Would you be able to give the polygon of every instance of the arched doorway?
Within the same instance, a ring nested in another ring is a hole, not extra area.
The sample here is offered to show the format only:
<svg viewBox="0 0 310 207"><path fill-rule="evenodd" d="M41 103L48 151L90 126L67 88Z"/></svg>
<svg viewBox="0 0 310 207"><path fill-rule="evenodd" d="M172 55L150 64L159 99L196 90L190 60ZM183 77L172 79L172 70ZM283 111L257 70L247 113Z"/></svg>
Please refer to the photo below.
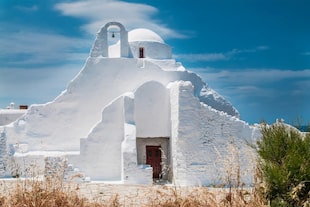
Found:
<svg viewBox="0 0 310 207"><path fill-rule="evenodd" d="M136 135L137 157L138 164L149 165L153 168L153 179L160 179L169 180L172 176L172 170L170 170L170 140L171 132L170 91L162 83L154 81L149 81L137 88L134 94L134 108L135 110L134 117L136 128Z"/></svg>

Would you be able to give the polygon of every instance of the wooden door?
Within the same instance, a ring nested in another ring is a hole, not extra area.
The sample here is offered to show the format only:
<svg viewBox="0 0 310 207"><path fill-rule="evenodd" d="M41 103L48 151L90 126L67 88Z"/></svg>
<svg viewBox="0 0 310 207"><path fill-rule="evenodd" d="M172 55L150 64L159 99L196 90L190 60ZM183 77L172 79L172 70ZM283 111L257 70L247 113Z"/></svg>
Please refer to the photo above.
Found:
<svg viewBox="0 0 310 207"><path fill-rule="evenodd" d="M161 153L160 146L146 146L146 163L152 166L153 170L153 178L160 178L161 172Z"/></svg>
<svg viewBox="0 0 310 207"><path fill-rule="evenodd" d="M141 47L139 49L139 58L144 58L144 49L145 48Z"/></svg>

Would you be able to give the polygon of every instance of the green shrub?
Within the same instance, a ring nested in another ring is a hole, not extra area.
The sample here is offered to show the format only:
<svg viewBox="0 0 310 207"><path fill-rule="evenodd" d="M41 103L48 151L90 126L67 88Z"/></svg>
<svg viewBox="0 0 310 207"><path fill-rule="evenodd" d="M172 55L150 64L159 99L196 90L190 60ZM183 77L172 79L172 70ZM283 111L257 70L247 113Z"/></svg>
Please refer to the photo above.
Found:
<svg viewBox="0 0 310 207"><path fill-rule="evenodd" d="M262 123L262 139L258 143L259 166L262 172L263 179L266 188L265 195L270 202L270 206L307 206L310 200L310 134L302 133L295 128L280 122L270 126Z"/></svg>

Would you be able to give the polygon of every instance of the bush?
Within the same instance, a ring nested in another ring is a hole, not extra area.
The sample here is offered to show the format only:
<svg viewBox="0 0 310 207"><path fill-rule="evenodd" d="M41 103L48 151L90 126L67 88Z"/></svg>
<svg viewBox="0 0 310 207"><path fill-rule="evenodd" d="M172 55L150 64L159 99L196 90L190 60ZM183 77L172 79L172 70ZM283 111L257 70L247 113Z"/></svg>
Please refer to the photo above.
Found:
<svg viewBox="0 0 310 207"><path fill-rule="evenodd" d="M259 167L262 172L263 179L266 188L265 193L266 198L270 201L270 206L310 206L310 134L302 133L295 128L280 122L269 126L262 123L262 139L258 143Z"/></svg>

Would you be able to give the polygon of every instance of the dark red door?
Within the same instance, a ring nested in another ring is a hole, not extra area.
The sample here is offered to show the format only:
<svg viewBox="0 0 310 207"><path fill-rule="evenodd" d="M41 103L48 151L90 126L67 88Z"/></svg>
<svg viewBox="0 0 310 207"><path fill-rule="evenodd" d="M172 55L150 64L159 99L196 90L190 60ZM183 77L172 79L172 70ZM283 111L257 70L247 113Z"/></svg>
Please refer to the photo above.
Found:
<svg viewBox="0 0 310 207"><path fill-rule="evenodd" d="M144 49L145 48L141 47L139 49L139 58L144 58Z"/></svg>
<svg viewBox="0 0 310 207"><path fill-rule="evenodd" d="M160 146L146 146L146 163L152 166L153 170L153 178L160 178L161 170L161 153Z"/></svg>

